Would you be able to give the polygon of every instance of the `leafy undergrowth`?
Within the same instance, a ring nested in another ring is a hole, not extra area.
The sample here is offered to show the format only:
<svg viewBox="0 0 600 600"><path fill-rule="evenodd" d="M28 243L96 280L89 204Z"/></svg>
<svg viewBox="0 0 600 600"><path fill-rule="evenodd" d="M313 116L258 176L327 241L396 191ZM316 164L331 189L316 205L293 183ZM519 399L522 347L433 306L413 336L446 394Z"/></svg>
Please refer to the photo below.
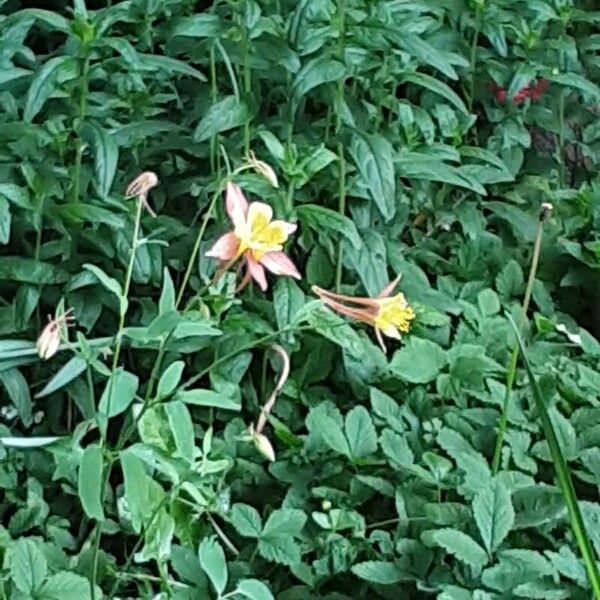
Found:
<svg viewBox="0 0 600 600"><path fill-rule="evenodd" d="M0 450L2 597L51 599L127 598L329 600L356 598L466 600L599 598L595 561L600 551L600 315L599 66L600 15L591 2L547 1L400 2L385 0L223 0L213 3L184 0L142 0L38 3L10 0L1 3L0 140ZM530 374L522 366L513 321L525 339ZM382 298L375 298L399 275L402 280Z"/></svg>

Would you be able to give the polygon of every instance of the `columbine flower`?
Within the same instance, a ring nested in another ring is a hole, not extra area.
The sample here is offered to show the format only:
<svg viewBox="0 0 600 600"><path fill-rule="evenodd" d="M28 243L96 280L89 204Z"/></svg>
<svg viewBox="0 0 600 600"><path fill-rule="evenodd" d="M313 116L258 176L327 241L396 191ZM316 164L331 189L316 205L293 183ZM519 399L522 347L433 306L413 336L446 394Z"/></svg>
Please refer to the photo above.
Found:
<svg viewBox="0 0 600 600"><path fill-rule="evenodd" d="M42 359L46 360L57 354L61 339L61 328L70 326L75 318L70 314L73 309L70 309L63 314L53 319L48 315L49 322L44 328L38 338L36 344L38 354Z"/></svg>
<svg viewBox="0 0 600 600"><path fill-rule="evenodd" d="M259 202L248 203L239 187L232 183L228 183L226 194L226 211L234 227L233 231L225 234L218 239L206 256L220 259L221 263L220 273L225 272L238 258L243 258L246 266L246 274L238 289L245 287L252 277L264 292L268 288L264 268L276 275L289 276L300 279L300 274L295 266L282 250L288 236L296 230L296 225L280 220L272 220L272 210L269 205Z"/></svg>
<svg viewBox="0 0 600 600"><path fill-rule="evenodd" d="M374 327L376 336L381 348L385 352L386 348L381 334L396 339L401 339L401 333L407 333L410 328L410 322L415 318L415 314L402 293L391 295L400 280L400 276L387 285L376 298L346 296L330 292L316 286L312 288L314 292L328 307L345 316Z"/></svg>
<svg viewBox="0 0 600 600"><path fill-rule="evenodd" d="M147 171L142 173L131 182L126 189L125 194L126 199L137 197L142 203L144 207L153 218L157 216L149 204L147 198L148 192L158 184L158 176L153 172Z"/></svg>

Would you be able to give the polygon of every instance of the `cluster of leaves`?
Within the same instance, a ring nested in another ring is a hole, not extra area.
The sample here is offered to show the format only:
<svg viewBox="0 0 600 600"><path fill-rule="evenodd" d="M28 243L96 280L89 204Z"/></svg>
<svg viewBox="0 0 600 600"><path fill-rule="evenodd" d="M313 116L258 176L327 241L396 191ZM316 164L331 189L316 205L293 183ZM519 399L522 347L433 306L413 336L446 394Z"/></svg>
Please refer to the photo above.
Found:
<svg viewBox="0 0 600 600"><path fill-rule="evenodd" d="M600 554L600 427L599 322L600 240L599 13L585 0L482 0L447 2L368 0L191 0L55 1L37 9L24 0L0 1L0 379L1 595L6 598L73 599L108 597L285 600L411 597L459 600L590 598L592 589L556 478L552 454L525 371L517 370L498 470L492 460L507 387L507 367L516 338L508 315L520 313L542 202L554 204L554 214L545 226L539 270L531 282L532 303L524 329L529 354L596 553ZM202 255L229 226L220 200L225 183L252 151L278 173L279 188L248 170L235 177L248 196L272 205L275 214L300 226L286 249L303 272L302 282L280 278L266 295L251 287L236 295L234 272L214 281L215 262ZM367 331L327 311L310 294L311 284L374 297L397 274L416 315L410 335L383 354ZM275 341L291 356L291 372L264 429L277 453L271 464L257 451L248 434L282 369ZM41 361L33 341L56 308L72 307L77 329L52 360ZM122 193L140 171L154 171L161 182L149 195L156 219ZM521 94L544 80L540 94Z"/></svg>

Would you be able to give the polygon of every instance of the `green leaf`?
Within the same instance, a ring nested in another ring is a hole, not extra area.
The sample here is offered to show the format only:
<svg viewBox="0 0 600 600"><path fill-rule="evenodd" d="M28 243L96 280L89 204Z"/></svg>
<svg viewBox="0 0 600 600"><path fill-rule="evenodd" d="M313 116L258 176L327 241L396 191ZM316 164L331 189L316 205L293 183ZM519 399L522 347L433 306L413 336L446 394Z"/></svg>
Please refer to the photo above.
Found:
<svg viewBox="0 0 600 600"><path fill-rule="evenodd" d="M219 596L223 593L226 587L228 577L227 566L223 549L214 537L204 538L200 544L198 552L198 556L201 567L207 575L216 591Z"/></svg>
<svg viewBox="0 0 600 600"><path fill-rule="evenodd" d="M115 279L107 275L103 270L96 266L88 263L85 263L83 268L91 272L107 290L113 293L118 298L120 307L121 314L125 314L127 309L128 301L123 295L123 292L120 283Z"/></svg>
<svg viewBox="0 0 600 600"><path fill-rule="evenodd" d="M306 522L307 518L303 511L296 509L277 509L270 514L265 524L261 534L261 539L268 539L276 537L299 536Z"/></svg>
<svg viewBox="0 0 600 600"><path fill-rule="evenodd" d="M159 306L159 316L175 310L175 301L176 303L175 291L173 281L169 271L166 266L163 271L163 286L158 306Z"/></svg>
<svg viewBox="0 0 600 600"><path fill-rule="evenodd" d="M13 543L9 549L10 563L10 573L13 584L22 592L27 595L32 596L40 589L47 575L47 561L38 546L33 540L22 538Z"/></svg>
<svg viewBox="0 0 600 600"><path fill-rule="evenodd" d="M69 74L75 76L77 68L77 62L73 57L66 55L52 57L41 67L32 80L26 97L23 115L24 122L31 122L35 116L39 113L47 99L50 97L55 90L55 83L59 76Z"/></svg>
<svg viewBox="0 0 600 600"><path fill-rule="evenodd" d="M0 244L4 245L8 244L10 238L11 220L11 216L10 207L9 203L4 197L0 196Z"/></svg>
<svg viewBox="0 0 600 600"><path fill-rule="evenodd" d="M411 466L414 462L414 455L406 439L406 437L386 428L382 433L381 438L381 447L384 453L390 460L392 464L396 468L406 468Z"/></svg>
<svg viewBox="0 0 600 600"><path fill-rule="evenodd" d="M184 390L176 392L174 399L191 405L217 408L225 410L232 410L237 411L241 410L241 406L238 400L228 397L221 393L205 389L195 389L193 390Z"/></svg>
<svg viewBox="0 0 600 600"><path fill-rule="evenodd" d="M19 417L24 425L28 428L32 423L32 403L27 382L21 372L16 368L12 368L0 371L0 380L12 402L17 410Z"/></svg>
<svg viewBox="0 0 600 600"><path fill-rule="evenodd" d="M515 516L510 495L506 488L497 478L491 486L476 496L473 502L473 513L482 539L489 554L495 552L509 533L514 524Z"/></svg>
<svg viewBox="0 0 600 600"><path fill-rule="evenodd" d="M6 447L21 448L34 448L43 447L52 444L61 439L60 437L54 436L17 437L10 437L0 437L0 443Z"/></svg>
<svg viewBox="0 0 600 600"><path fill-rule="evenodd" d="M84 449L79 466L78 485L78 494L85 512L88 517L100 521L104 521L104 514L102 505L103 483L103 454L99 444L91 444Z"/></svg>
<svg viewBox="0 0 600 600"><path fill-rule="evenodd" d="M175 361L164 371L159 381L157 388L157 398L163 398L167 397L173 393L179 384L185 365L184 361Z"/></svg>
<svg viewBox="0 0 600 600"><path fill-rule="evenodd" d="M279 278L274 287L273 302L275 315L278 327L282 329L294 323L296 316L303 307L305 302L305 297L303 292L294 280L290 278Z"/></svg>
<svg viewBox="0 0 600 600"><path fill-rule="evenodd" d="M577 90L596 100L600 99L600 87L577 73L570 73L566 73L552 74L547 78L551 81Z"/></svg>
<svg viewBox="0 0 600 600"><path fill-rule="evenodd" d="M165 404L165 408L170 427L179 455L190 463L194 461L195 440L194 429L192 419L188 409L185 404L179 401L172 401Z"/></svg>
<svg viewBox="0 0 600 600"><path fill-rule="evenodd" d="M61 571L48 578L36 596L37 600L68 600L72 599L83 600L90 600L91 596L91 590L90 583L86 578L71 572L65 571Z"/></svg>
<svg viewBox="0 0 600 600"><path fill-rule="evenodd" d="M437 344L429 340L416 337L411 334L403 347L395 353L390 363L390 367L394 375L411 383L427 383L434 380L447 363L447 356L445 351Z"/></svg>
<svg viewBox="0 0 600 600"><path fill-rule="evenodd" d="M234 96L228 96L223 99L212 106L198 124L193 135L194 142L202 142L207 140L219 133L233 129L242 126L250 116L250 112L246 103L240 101Z"/></svg>
<svg viewBox="0 0 600 600"><path fill-rule="evenodd" d="M292 89L292 96L296 101L305 96L308 92L316 87L329 82L337 81L345 75L345 67L341 62L329 58L324 55L308 61L297 74Z"/></svg>
<svg viewBox="0 0 600 600"><path fill-rule="evenodd" d="M390 143L383 136L356 132L352 137L352 142L349 150L351 155L371 198L387 222L394 216L396 209L396 187L393 157L395 153Z"/></svg>
<svg viewBox="0 0 600 600"><path fill-rule="evenodd" d="M108 379L101 397L98 408L99 412L109 418L111 418L125 411L130 405L134 399L138 386L138 377L120 368L118 368Z"/></svg>
<svg viewBox="0 0 600 600"><path fill-rule="evenodd" d="M267 586L259 580L253 579L246 579L239 582L236 591L249 600L274 600L274 598Z"/></svg>
<svg viewBox="0 0 600 600"><path fill-rule="evenodd" d="M261 536L262 526L262 521L260 516L256 509L246 504L238 503L233 505L229 517L232 524L241 536L253 538L258 538Z"/></svg>
<svg viewBox="0 0 600 600"><path fill-rule="evenodd" d="M336 233L344 237L351 245L357 249L361 247L361 239L354 223L351 219L325 207L308 204L298 207L297 212L298 217L302 223L312 228L320 234L323 230Z"/></svg>
<svg viewBox="0 0 600 600"><path fill-rule="evenodd" d="M345 416L345 430L350 456L353 460L359 460L375 453L377 449L377 435L371 418L367 409L363 406L356 406Z"/></svg>
<svg viewBox="0 0 600 600"><path fill-rule="evenodd" d="M95 184L96 188L101 197L107 197L110 191L116 172L119 152L117 144L112 136L96 121L85 121L79 128L79 135L91 146L94 156Z"/></svg>
<svg viewBox="0 0 600 600"><path fill-rule="evenodd" d="M403 577L403 572L399 569L395 563L382 561L366 561L352 566L352 572L360 578L370 582L385 585L389 585L400 582Z"/></svg>
<svg viewBox="0 0 600 600"><path fill-rule="evenodd" d="M3 256L0 262L0 281L12 281L42 285L51 285L65 283L69 278L69 274L65 271L49 263L31 259L14 256Z"/></svg>
<svg viewBox="0 0 600 600"><path fill-rule="evenodd" d="M208 38L217 36L220 31L221 24L219 16L215 14L205 13L193 15L177 20L171 32L171 36L182 36L200 38Z"/></svg>
<svg viewBox="0 0 600 600"><path fill-rule="evenodd" d="M35 398L41 398L51 394L59 390L78 377L86 370L87 364L86 360L78 356L74 356L66 363L60 369L47 383L42 390L35 395Z"/></svg>
<svg viewBox="0 0 600 600"><path fill-rule="evenodd" d="M446 84L431 76L420 73L413 73L409 74L405 74L402 78L403 83L411 83L427 89L440 96L466 115L469 115L469 111L459 96Z"/></svg>
<svg viewBox="0 0 600 600"><path fill-rule="evenodd" d="M458 530L450 528L426 531L422 535L423 542L428 545L435 544L441 547L461 561L477 569L481 569L488 561L488 557L484 549L468 535Z"/></svg>

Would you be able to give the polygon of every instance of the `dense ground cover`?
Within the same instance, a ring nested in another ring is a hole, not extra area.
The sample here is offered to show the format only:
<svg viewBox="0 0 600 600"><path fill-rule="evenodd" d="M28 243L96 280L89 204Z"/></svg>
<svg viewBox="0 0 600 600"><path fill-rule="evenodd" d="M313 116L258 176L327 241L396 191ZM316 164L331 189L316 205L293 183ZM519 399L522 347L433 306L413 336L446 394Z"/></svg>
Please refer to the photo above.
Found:
<svg viewBox="0 0 600 600"><path fill-rule="evenodd" d="M10 0L0 3L0 417L2 597L43 599L138 598L289 600L368 598L434 598L452 600L600 598L594 562L600 551L600 312L600 155L599 20L593 2L526 0L425 1L375 0L151 0L44 2ZM516 328L521 330L532 377L517 350ZM400 275L389 301L372 300Z"/></svg>

